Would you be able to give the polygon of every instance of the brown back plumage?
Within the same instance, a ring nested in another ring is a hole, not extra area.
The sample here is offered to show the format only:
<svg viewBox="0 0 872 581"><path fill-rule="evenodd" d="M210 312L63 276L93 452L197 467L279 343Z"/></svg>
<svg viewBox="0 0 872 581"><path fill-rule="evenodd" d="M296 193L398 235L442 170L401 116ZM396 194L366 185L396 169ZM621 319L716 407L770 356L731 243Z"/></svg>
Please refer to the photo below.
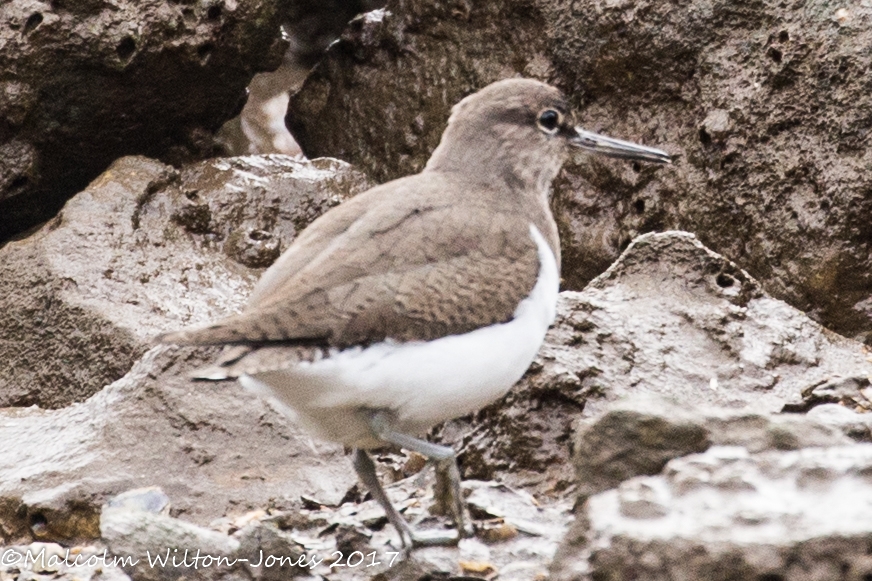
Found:
<svg viewBox="0 0 872 581"><path fill-rule="evenodd" d="M536 129L536 117L544 107L566 107L560 92L536 81L513 80L495 84L457 104L442 141L424 172L373 188L325 214L309 226L260 280L245 311L214 324L164 335L161 341L184 344L301 344L337 347L374 343L389 338L399 341L435 339L510 320L519 303L531 292L539 273L538 253L530 234L531 222L546 237L559 262L557 230L547 204L548 187L564 160L565 143Z"/></svg>

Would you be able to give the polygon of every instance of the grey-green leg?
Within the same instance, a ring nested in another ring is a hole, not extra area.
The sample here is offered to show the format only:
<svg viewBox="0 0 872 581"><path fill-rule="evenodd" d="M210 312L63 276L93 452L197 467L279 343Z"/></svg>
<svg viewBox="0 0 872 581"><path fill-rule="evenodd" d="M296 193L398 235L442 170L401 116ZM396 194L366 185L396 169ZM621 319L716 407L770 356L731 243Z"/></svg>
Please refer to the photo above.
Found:
<svg viewBox="0 0 872 581"><path fill-rule="evenodd" d="M413 538L411 529L401 514L397 511L388 498L377 477L374 464L365 450L355 449L353 464L358 475L365 486L384 509L389 522L394 526L400 536L403 548L407 550L413 546Z"/></svg>
<svg viewBox="0 0 872 581"><path fill-rule="evenodd" d="M408 450L420 453L434 462L437 472L437 484L435 494L438 502L443 508L447 506L457 529L456 534L447 535L443 533L425 537L420 534L413 534L414 545L454 544L461 538L472 536L472 530L465 513L461 495L460 476L453 448L437 445L390 429L390 419L383 414L377 413L370 418L370 424L376 436L382 440Z"/></svg>

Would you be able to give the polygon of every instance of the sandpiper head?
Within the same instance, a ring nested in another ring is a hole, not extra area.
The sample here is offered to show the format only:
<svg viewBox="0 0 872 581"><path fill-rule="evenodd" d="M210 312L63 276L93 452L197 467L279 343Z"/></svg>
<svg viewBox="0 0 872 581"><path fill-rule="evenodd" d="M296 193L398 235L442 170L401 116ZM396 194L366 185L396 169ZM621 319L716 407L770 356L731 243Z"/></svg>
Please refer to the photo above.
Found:
<svg viewBox="0 0 872 581"><path fill-rule="evenodd" d="M560 90L541 82L529 79L512 78L496 82L465 98L454 107L441 141L427 165L427 170L467 174L469 178L487 182L503 182L540 191L547 190L563 164L571 147L577 147L606 156L660 163L670 163L670 156L662 151L602 136L577 127L567 100Z"/></svg>

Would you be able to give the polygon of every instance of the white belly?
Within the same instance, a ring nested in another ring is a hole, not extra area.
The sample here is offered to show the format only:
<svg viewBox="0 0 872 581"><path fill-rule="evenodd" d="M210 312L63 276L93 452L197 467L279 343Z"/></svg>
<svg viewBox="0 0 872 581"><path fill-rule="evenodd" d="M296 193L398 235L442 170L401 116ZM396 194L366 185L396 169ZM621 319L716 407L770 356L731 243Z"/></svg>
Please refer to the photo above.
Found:
<svg viewBox="0 0 872 581"><path fill-rule="evenodd" d="M359 410L389 410L396 418L395 431L418 436L438 423L473 412L501 397L520 379L541 346L546 332L555 317L559 280L555 257L541 233L531 224L530 231L538 249L541 270L531 295L519 304L511 321L427 342L384 342L364 348L351 348L314 362L301 363L288 369L241 377L240 382L247 388L277 400L292 411L302 424L322 437L354 447L373 447L378 445Z"/></svg>

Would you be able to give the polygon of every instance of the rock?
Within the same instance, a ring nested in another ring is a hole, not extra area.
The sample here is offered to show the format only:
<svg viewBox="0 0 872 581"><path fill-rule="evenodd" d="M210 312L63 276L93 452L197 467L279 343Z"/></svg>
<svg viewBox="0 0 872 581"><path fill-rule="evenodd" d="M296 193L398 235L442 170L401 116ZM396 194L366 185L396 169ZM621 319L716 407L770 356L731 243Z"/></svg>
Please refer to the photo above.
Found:
<svg viewBox="0 0 872 581"><path fill-rule="evenodd" d="M4 579L16 579L16 581L42 581L46 579L61 581L130 581L129 577L115 564L115 557L108 554L104 548L91 545L66 548L54 543L35 542L28 545L0 547L0 575Z"/></svg>
<svg viewBox="0 0 872 581"><path fill-rule="evenodd" d="M100 518L101 535L114 556L130 559L124 570L137 580L192 578L199 579L216 579L225 578L240 544L238 540L218 532L167 516L144 511L131 510L125 507L119 508L105 507Z"/></svg>
<svg viewBox="0 0 872 581"><path fill-rule="evenodd" d="M260 274L308 223L332 206L367 187L365 179L342 162L325 159L305 162L281 156L218 159L191 165L180 171L155 161L137 157L123 158L66 205L60 215L36 234L0 247L0 307L6 315L0 320L0 357L8 369L0 378L0 406L36 405L52 409L82 400L123 375L148 348L156 334L196 322L218 318L240 308Z"/></svg>
<svg viewBox="0 0 872 581"><path fill-rule="evenodd" d="M561 229L564 288L578 290L608 267L632 239L645 232L681 229L698 233L705 244L748 270L773 297L786 301L834 331L872 343L872 254L869 250L872 174L869 76L871 7L804 9L801 5L765 2L737 10L729 0L695 0L687 4L665 4L650 0L631 2L608 0L504 0L484 3L390 0L384 8L354 22L289 103L288 124L307 156L331 155L349 161L380 181L419 171L437 143L452 107L460 98L500 78L522 75L550 82L566 90L587 129L663 148L676 156L673 167L658 168L578 155L555 182L554 206Z"/></svg>
<svg viewBox="0 0 872 581"><path fill-rule="evenodd" d="M323 56L324 51L337 37L353 16L377 7L381 2L373 0L295 0L286 16L284 28L291 41L280 66L275 71L256 74L248 86L249 96L240 115L226 123L219 132L218 137L227 152L232 155L242 155L276 153L291 155L302 154L299 146L289 132L284 121L290 94L299 89L309 71Z"/></svg>
<svg viewBox="0 0 872 581"><path fill-rule="evenodd" d="M340 446L313 441L283 415L233 382L201 384L191 382L184 374L214 358L215 349L196 352L161 345L150 350L127 375L84 401L56 410L9 408L0 412L0 440L21 444L7 447L0 456L0 544L34 540L70 543L99 539L101 506L110 498L133 488L157 486L173 501L173 515L183 514L194 525L204 526L217 518L269 506L281 507L307 493L337 504L357 478ZM108 509L132 512L131 506L143 506L143 491L119 498ZM146 492L144 506L161 506L160 493Z"/></svg>
<svg viewBox="0 0 872 581"><path fill-rule="evenodd" d="M729 115L729 111L722 109L714 109L708 113L700 128L700 133L701 139L713 140L717 142L722 142L727 138L732 127L732 123Z"/></svg>
<svg viewBox="0 0 872 581"><path fill-rule="evenodd" d="M114 557L125 559L123 567L135 580L188 579L284 579L304 574L309 558L289 533L279 530L274 524L254 518L240 530L231 535L171 517L150 503L159 495L165 496L159 489L153 487L126 492L111 499L103 507L100 519L101 536ZM262 518L266 513L259 511L255 515Z"/></svg>
<svg viewBox="0 0 872 581"><path fill-rule="evenodd" d="M261 0L221 0L214 2L138 2L130 0L9 0L0 6L0 188L0 242L53 216L67 199L79 191L118 157L135 153L176 163L213 154L212 133L238 112L245 100L245 89L255 72L276 68L287 45L279 30L291 0L276 2Z"/></svg>
<svg viewBox="0 0 872 581"><path fill-rule="evenodd" d="M661 475L632 478L616 488L589 498L574 530L554 564L551 578L559 581L640 578L653 581L677 579L725 580L730 579L861 579L872 573L867 547L872 539L872 508L868 502L872 489L868 476L872 468L872 444L857 444L845 447L811 448L795 451L770 451L752 454L742 447L714 447L706 452L671 461Z"/></svg>
<svg viewBox="0 0 872 581"><path fill-rule="evenodd" d="M135 489L125 492L109 499L103 509L104 514L108 509L115 510L121 510L141 512L146 512L156 514L168 515L170 510L170 501L168 496L157 486L151 486L149 487Z"/></svg>
<svg viewBox="0 0 872 581"><path fill-rule="evenodd" d="M809 410L807 416L820 423L832 426L843 431L846 435L859 442L872 442L872 415L858 413L838 404L821 404Z"/></svg>
<svg viewBox="0 0 872 581"><path fill-rule="evenodd" d="M251 569L252 576L257 579L270 580L283 580L291 577L305 574L308 570L304 564L309 562L309 557L301 545L294 541L292 535L281 530L273 524L255 521L233 535L239 541L239 546L234 555L237 559L248 559L239 569Z"/></svg>
<svg viewBox="0 0 872 581"><path fill-rule="evenodd" d="M758 434L759 447L797 447L815 439L810 431L807 441L800 424L795 428L765 416L788 409L805 411L816 403L802 396L812 387L872 374L872 365L863 345L831 333L792 307L767 295L756 281L736 265L704 247L693 235L680 232L640 235L616 262L582 292L564 292L560 294L557 319L531 368L506 397L469 419L448 422L436 435L460 449L464 477L490 480L498 474L509 484L532 487L540 493L559 494L576 481L569 455L573 421L580 417L595 423L619 400L635 400L647 394L667 397L688 410L718 408L735 411L737 426L748 417L746 428ZM704 418L691 418L687 424L681 415L664 423L654 417L655 434L681 435L685 442L665 442L661 450L648 450L656 459L647 470L655 471L672 456L705 450L718 430L728 437L731 427L700 426ZM863 399L860 382L844 382L842 397ZM643 421L636 426L639 439L645 436ZM814 430L822 436L831 432L822 426ZM787 430L779 444L777 430Z"/></svg>
<svg viewBox="0 0 872 581"><path fill-rule="evenodd" d="M546 60L547 39L541 34L546 21L533 2L439 3L403 0L386 2L386 6L357 17L312 72L301 90L291 97L286 123L308 157L318 157L320 151L332 151L331 156L350 161L380 182L419 172L437 145L447 122L449 109L464 96L497 79L525 71L529 77L548 73L538 65Z"/></svg>
<svg viewBox="0 0 872 581"><path fill-rule="evenodd" d="M795 406L791 411L804 411L814 406L826 403L838 403L860 412L867 412L872 411L872 389L870 389L870 375L862 374L846 377L839 376L822 381L810 386L803 391L803 401Z"/></svg>
<svg viewBox="0 0 872 581"><path fill-rule="evenodd" d="M851 444L852 440L838 427L816 421L808 416L797 414L776 415L740 412L720 409L690 409L675 402L637 394L628 400L619 402L602 416L580 421L576 424L573 458L577 471L578 493L581 502L589 496L615 487L634 476L659 474L669 460L706 450L713 446L741 446L752 452L768 450L796 450L809 447L819 447Z"/></svg>

